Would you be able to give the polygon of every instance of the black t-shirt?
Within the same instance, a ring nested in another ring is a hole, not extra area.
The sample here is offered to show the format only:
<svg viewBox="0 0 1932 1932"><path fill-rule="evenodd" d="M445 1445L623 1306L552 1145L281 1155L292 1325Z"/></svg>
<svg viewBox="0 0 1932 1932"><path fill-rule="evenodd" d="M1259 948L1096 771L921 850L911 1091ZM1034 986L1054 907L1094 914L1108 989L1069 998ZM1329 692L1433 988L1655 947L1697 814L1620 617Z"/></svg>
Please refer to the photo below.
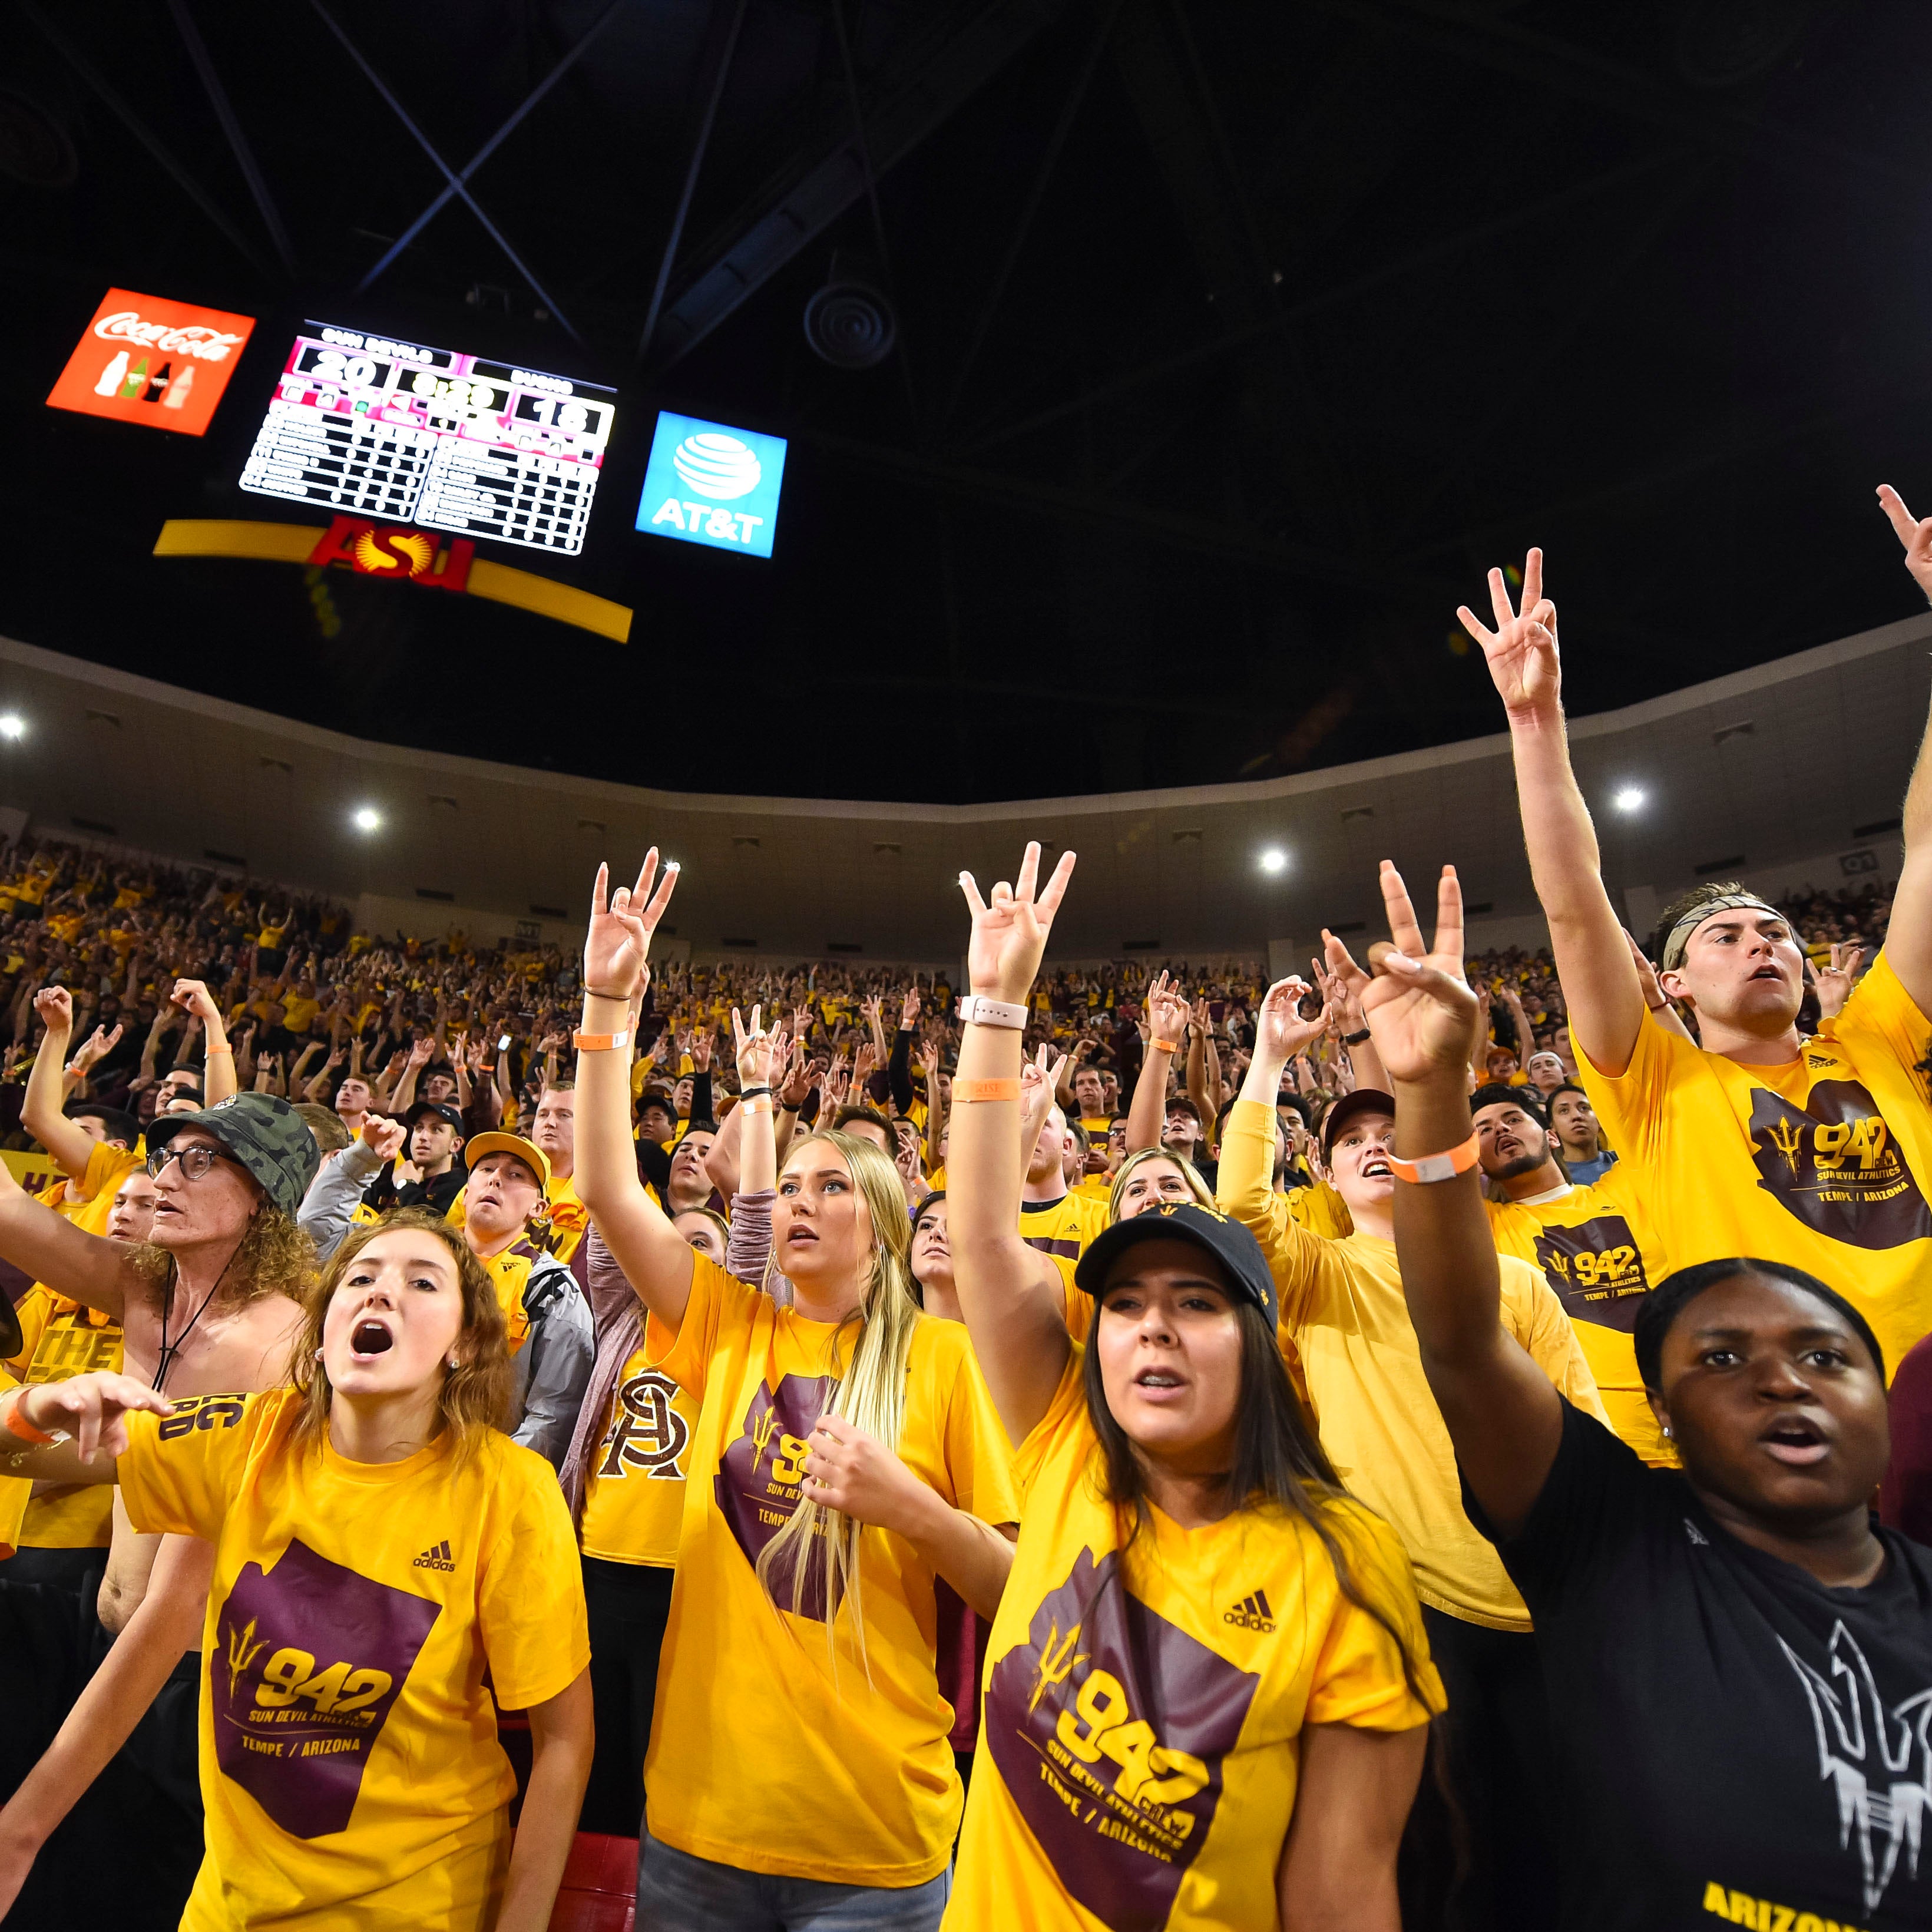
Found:
<svg viewBox="0 0 1932 1932"><path fill-rule="evenodd" d="M1466 1487L1465 1507L1493 1541L1533 1615L1562 1763L1564 1932L1706 1932L1725 1921L1774 1932L1862 1932L1932 1923L1932 1552L1881 1528L1887 1561L1878 1579L1864 1588L1826 1588L1801 1569L1739 1542L1710 1519L1681 1474L1650 1469L1608 1430L1565 1403L1561 1450L1527 1526L1514 1540L1496 1539Z"/></svg>

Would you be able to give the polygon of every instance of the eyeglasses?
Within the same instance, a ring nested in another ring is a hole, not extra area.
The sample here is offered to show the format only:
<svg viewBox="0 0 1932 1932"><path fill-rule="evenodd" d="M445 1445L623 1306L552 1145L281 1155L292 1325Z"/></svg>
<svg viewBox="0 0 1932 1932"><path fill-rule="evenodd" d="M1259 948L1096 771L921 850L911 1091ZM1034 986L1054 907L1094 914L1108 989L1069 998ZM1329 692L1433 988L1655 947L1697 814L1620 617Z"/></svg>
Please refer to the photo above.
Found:
<svg viewBox="0 0 1932 1932"><path fill-rule="evenodd" d="M152 1150L146 1156L146 1168L150 1177L158 1179L170 1162L178 1161L184 1178L190 1182L197 1181L208 1173L215 1162L225 1160L234 1162L234 1157L220 1149L200 1143L182 1146L170 1144Z"/></svg>

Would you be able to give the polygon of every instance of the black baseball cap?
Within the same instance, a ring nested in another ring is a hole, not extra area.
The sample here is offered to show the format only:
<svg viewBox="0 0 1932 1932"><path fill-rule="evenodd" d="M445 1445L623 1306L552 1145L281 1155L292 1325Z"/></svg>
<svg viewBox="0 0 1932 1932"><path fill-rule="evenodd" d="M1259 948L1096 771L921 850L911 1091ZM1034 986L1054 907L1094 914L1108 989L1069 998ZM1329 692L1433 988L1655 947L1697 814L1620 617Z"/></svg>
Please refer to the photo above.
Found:
<svg viewBox="0 0 1932 1932"><path fill-rule="evenodd" d="M405 1127L412 1130L418 1120L426 1114L432 1115L452 1126L460 1136L464 1130L463 1116L458 1109L446 1103L423 1100L414 1102L404 1118Z"/></svg>
<svg viewBox="0 0 1932 1932"><path fill-rule="evenodd" d="M1191 1201L1164 1202L1118 1222L1097 1237L1078 1261L1075 1276L1076 1286L1098 1300L1114 1258L1139 1242L1160 1238L1184 1240L1203 1249L1218 1263L1231 1288L1260 1309L1271 1328L1279 1322L1276 1297L1268 1263L1253 1234L1240 1222Z"/></svg>
<svg viewBox="0 0 1932 1932"><path fill-rule="evenodd" d="M1336 1100L1328 1109L1322 1124L1321 1142L1324 1162L1330 1160L1335 1138L1347 1120L1365 1113L1379 1113L1394 1118L1396 1105L1392 1095L1377 1089L1360 1088Z"/></svg>

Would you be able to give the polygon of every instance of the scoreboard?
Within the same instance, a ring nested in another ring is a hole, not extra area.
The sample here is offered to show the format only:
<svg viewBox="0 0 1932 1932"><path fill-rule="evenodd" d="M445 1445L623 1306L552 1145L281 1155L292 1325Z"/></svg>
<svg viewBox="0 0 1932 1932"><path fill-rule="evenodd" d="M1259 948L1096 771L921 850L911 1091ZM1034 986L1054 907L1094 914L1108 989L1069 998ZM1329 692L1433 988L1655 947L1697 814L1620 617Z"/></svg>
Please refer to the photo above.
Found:
<svg viewBox="0 0 1932 1932"><path fill-rule="evenodd" d="M313 323L296 339L239 481L243 490L574 556L580 552L615 415L610 389L458 352Z"/></svg>

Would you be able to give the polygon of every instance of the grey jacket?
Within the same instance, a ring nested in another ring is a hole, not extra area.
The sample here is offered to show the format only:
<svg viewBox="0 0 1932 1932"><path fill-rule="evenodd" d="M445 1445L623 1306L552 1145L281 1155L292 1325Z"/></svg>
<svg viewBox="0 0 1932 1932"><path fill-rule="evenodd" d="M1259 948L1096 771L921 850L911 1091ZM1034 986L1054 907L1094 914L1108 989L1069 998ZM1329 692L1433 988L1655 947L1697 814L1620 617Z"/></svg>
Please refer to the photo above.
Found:
<svg viewBox="0 0 1932 1932"><path fill-rule="evenodd" d="M532 1324L525 1344L514 1358L515 1378L511 1432L514 1440L534 1450L560 1468L572 1440L596 1356L595 1330L590 1304L568 1268L548 1254L534 1262L526 1282L522 1304Z"/></svg>

